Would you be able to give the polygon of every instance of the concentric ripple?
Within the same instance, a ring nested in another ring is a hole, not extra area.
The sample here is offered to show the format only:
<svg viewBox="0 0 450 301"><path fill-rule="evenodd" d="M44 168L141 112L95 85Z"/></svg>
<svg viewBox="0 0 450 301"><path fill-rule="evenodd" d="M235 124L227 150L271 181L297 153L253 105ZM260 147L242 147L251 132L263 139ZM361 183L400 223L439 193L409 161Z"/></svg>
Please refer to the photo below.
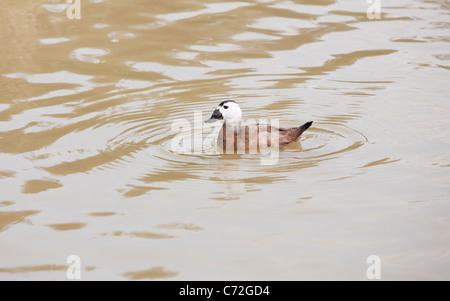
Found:
<svg viewBox="0 0 450 301"><path fill-rule="evenodd" d="M81 105L72 112L76 114L85 113L70 123L66 123L60 130L60 137L47 147L30 152L26 156L42 169L54 175L66 175L80 173L91 173L98 169L116 169L120 166L125 169L139 171L144 166L159 166L158 173L164 171L168 174L177 169L177 164L185 168L188 164L190 171L206 178L207 170L214 170L221 160L236 162L242 167L247 167L251 171L264 173L268 170L260 166L267 154L246 154L240 155L220 154L214 144L220 124L207 128L203 122L211 112L200 110L212 106L210 101L190 104L188 111L176 101L168 99L161 101L146 100L155 92L150 87L141 92L137 93L130 99L120 93L107 99ZM278 157L272 164L272 171L285 172L299 168L317 166L326 161L336 159L343 153L354 151L366 143L367 139L361 132L346 125L327 121L320 122L320 117L308 131L304 133L299 141L283 147L274 155ZM189 143L182 149L174 148L175 139L185 139ZM56 124L61 114L47 114ZM42 132L30 132L29 136L38 136L45 132L45 126ZM94 109L98 111L95 115L88 113ZM187 132L181 132L180 123ZM248 107L250 100L242 102ZM196 131L202 134L195 137ZM295 124L291 120L288 124Z"/></svg>
<svg viewBox="0 0 450 301"><path fill-rule="evenodd" d="M367 18L368 1L320 0L291 1L251 0L225 2L215 1L81 1L81 20L68 20L66 11L73 5L7 0L0 5L1 24L0 71L0 278L8 280L39 279L67 280L65 257L70 254L81 255L83 280L170 279L180 280L249 279L365 279L366 257L377 253L388 266L381 279L448 279L448 249L450 144L448 86L448 5L441 1L382 1L381 20ZM315 121L298 141L263 154L221 154L212 144L216 135L203 124L220 101L228 99L235 99L243 110L243 118L265 123L277 119L281 127L292 127ZM186 145L175 144L182 138L191 138Z"/></svg>

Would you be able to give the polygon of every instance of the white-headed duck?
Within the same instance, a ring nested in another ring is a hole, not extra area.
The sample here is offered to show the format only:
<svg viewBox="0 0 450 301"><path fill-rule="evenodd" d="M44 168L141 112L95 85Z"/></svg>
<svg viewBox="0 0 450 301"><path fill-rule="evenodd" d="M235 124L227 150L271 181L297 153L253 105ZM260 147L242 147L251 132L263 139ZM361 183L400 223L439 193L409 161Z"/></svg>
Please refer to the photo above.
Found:
<svg viewBox="0 0 450 301"><path fill-rule="evenodd" d="M215 110L209 119L204 122L208 123L223 120L222 128L218 135L217 142L218 146L225 150L236 151L243 150L256 149L262 146L269 147L278 147L298 140L303 132L307 130L314 122L310 121L298 127L288 128L278 128L274 127L269 124L261 124L257 123L251 124L244 124L242 121L242 112L238 104L232 100L227 100L221 102Z"/></svg>

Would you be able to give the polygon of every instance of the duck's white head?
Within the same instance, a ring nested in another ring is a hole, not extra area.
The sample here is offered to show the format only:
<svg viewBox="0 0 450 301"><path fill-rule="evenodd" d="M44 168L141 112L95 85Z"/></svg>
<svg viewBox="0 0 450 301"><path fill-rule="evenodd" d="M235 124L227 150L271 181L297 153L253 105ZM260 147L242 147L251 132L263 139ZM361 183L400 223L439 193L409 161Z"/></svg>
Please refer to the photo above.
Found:
<svg viewBox="0 0 450 301"><path fill-rule="evenodd" d="M211 116L210 119L209 119L204 122L214 122L218 120L225 120L225 122L238 123L240 122L242 118L242 114L241 110L239 106L235 101L231 100L227 100L220 103Z"/></svg>

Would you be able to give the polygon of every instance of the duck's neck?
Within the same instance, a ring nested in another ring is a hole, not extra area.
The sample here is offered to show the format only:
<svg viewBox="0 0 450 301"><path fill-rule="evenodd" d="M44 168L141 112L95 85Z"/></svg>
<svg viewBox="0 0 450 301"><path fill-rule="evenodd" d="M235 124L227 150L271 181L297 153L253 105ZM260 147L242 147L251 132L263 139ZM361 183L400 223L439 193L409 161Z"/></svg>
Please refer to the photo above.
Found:
<svg viewBox="0 0 450 301"><path fill-rule="evenodd" d="M223 124L223 127L227 129L229 131L233 130L236 133L238 133L240 130L242 126L242 120L225 120Z"/></svg>

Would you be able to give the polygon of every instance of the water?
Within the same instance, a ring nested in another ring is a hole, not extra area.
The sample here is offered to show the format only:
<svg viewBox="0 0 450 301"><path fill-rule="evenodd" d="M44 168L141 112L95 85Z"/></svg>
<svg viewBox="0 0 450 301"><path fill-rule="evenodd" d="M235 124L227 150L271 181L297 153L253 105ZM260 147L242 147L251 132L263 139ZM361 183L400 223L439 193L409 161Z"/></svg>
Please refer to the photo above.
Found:
<svg viewBox="0 0 450 301"><path fill-rule="evenodd" d="M81 260L81 280L163 279L174 280L365 280L370 254L381 258L381 280L426 280L450 278L450 193L449 66L449 6L447 1L381 1L381 20L368 20L366 1L180 1L81 1L81 20L68 20L65 1L2 1L0 8L0 211L0 280L66 280L66 258L77 254ZM175 119L184 118L194 125L195 113L201 111L205 120L224 99L235 99L243 110L244 118L278 118L282 127L296 126L312 119L314 123L298 142L283 148L275 165L261 165L261 155L177 154L170 146L177 133L170 130Z"/></svg>

